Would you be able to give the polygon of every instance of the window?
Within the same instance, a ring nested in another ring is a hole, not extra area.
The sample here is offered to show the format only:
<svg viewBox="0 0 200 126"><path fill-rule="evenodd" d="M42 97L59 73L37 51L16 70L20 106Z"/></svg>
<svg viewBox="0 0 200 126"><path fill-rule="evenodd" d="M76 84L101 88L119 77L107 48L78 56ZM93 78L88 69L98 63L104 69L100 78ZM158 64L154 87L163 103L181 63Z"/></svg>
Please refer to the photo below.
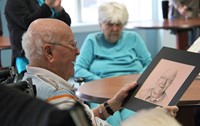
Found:
<svg viewBox="0 0 200 126"><path fill-rule="evenodd" d="M129 21L139 20L143 20L150 19L152 18L151 7L151 1L149 0L111 0L114 1L125 4L128 10L129 14ZM98 11L98 6L103 3L106 2L108 2L108 0L92 0L94 2L90 2L91 0L82 0L82 21L85 22L93 21L93 22L97 21Z"/></svg>
<svg viewBox="0 0 200 126"><path fill-rule="evenodd" d="M105 2L112 1L110 0L73 0L69 1L67 0L63 0L62 3L62 5L64 8L70 15L72 19L72 24L75 23L96 23L98 22L97 18L98 14L97 15L98 7L99 5ZM149 20L152 19L152 1L150 0L111 0L114 1L119 2L125 4L128 10L129 14L129 21L145 20Z"/></svg>

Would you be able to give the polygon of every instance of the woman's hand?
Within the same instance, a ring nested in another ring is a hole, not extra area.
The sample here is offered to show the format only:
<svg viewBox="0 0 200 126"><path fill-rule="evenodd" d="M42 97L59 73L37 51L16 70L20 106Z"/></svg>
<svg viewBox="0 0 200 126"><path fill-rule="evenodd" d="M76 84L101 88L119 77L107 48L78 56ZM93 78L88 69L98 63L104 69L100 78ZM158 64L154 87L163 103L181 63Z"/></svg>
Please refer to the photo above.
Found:
<svg viewBox="0 0 200 126"><path fill-rule="evenodd" d="M178 6L178 10L181 15L185 17L187 17L188 13L188 7L184 5L183 5L179 7Z"/></svg>
<svg viewBox="0 0 200 126"><path fill-rule="evenodd" d="M54 8L56 12L58 12L62 11L61 0L45 0L45 2L50 8Z"/></svg>

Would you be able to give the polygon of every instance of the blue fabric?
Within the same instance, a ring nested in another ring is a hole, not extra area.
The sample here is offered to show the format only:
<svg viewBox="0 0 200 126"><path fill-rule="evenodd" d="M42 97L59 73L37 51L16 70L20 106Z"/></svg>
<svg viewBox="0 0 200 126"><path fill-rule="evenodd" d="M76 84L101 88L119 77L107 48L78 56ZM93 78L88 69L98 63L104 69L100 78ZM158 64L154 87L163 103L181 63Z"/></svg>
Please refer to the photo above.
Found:
<svg viewBox="0 0 200 126"><path fill-rule="evenodd" d="M80 53L77 58L76 60L75 67L75 77L81 77L85 79L85 81L89 81L116 76L131 74L135 74L142 73L150 63L152 60L151 55L148 50L144 42L140 36L135 32L131 31L124 31L123 33L122 31L122 36L118 41L118 42L113 44L106 41L102 32L93 33L88 35L81 48Z"/></svg>
<svg viewBox="0 0 200 126"><path fill-rule="evenodd" d="M16 60L16 64L17 72L20 74L25 71L26 71L26 65L30 64L29 63L27 59L28 58L22 57L17 57Z"/></svg>
<svg viewBox="0 0 200 126"><path fill-rule="evenodd" d="M42 6L40 5L44 4L44 0L37 0L39 5Z"/></svg>
<svg viewBox="0 0 200 126"><path fill-rule="evenodd" d="M131 31L123 31L122 34L121 38L119 39L117 43L109 43L105 38L103 34L103 32L98 32L89 34L85 40L82 46L80 51L80 55L77 57L75 65L75 77L81 77L85 79L85 81L91 81L99 79L104 78L129 74L135 74L142 73L150 63L152 60L151 55L148 50L144 42L140 36L135 32ZM120 122L130 116L134 114L135 112L130 110L124 109L121 110L116 112L115 113L115 114L107 119L107 122L113 126L120 126ZM98 104L94 103L89 103L90 107L93 108L98 106Z"/></svg>

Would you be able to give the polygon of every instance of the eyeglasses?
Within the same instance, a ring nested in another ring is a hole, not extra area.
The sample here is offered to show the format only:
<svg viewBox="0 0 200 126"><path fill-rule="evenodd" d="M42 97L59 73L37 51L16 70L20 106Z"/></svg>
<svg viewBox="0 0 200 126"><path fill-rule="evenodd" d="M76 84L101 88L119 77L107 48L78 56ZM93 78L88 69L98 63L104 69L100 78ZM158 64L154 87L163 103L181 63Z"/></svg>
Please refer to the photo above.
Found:
<svg viewBox="0 0 200 126"><path fill-rule="evenodd" d="M61 42L57 43L59 42L55 43L47 43L49 44L62 46L66 48L71 47L75 49L77 49L77 41L75 40L73 40L69 42Z"/></svg>

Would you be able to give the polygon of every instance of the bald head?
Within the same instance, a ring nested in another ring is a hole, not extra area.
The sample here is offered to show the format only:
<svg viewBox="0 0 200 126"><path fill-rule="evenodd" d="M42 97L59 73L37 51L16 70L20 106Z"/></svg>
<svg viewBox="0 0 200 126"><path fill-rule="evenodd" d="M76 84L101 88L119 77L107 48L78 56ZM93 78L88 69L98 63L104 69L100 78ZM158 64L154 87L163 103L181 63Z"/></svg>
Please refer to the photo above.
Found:
<svg viewBox="0 0 200 126"><path fill-rule="evenodd" d="M66 33L70 31L71 31L68 25L62 21L60 20L48 18L44 18L42 19L38 19L32 22L29 27L27 31L28 32L34 33L34 32L38 33L39 32L52 32L56 34L56 33L61 32L66 32Z"/></svg>
<svg viewBox="0 0 200 126"><path fill-rule="evenodd" d="M163 76L171 80L172 80L176 77L177 73L177 70L175 69L168 69L164 72Z"/></svg>
<svg viewBox="0 0 200 126"><path fill-rule="evenodd" d="M55 19L45 18L43 19L38 19L32 22L29 27L26 33L23 35L22 40L22 46L25 52L26 57L28 58L29 62L34 61L38 61L40 57L41 59L42 53L42 46L46 43L55 43L59 42L64 39L63 38L67 39L72 36L73 36L73 34L70 28L67 24L62 21Z"/></svg>

